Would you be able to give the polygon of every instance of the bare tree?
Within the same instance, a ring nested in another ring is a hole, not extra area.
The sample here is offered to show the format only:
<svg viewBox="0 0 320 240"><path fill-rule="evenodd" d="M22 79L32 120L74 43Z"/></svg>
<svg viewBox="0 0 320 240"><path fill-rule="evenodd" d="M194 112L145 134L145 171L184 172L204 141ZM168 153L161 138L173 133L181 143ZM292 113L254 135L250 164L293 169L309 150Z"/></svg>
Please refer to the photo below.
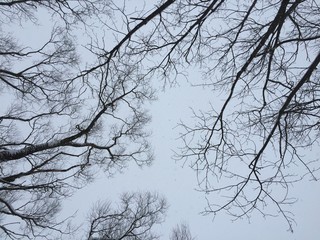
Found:
<svg viewBox="0 0 320 240"><path fill-rule="evenodd" d="M89 44L85 45L90 62L81 62L81 56L78 52L77 43L71 32L82 28L85 34L90 33L90 25L87 21L94 17L102 21L102 17L107 17L113 7L106 1L25 1L1 1L0 6L0 25L5 30L0 32L0 77L2 109L0 115L0 219L1 236L12 239L44 237L53 238L47 231L56 231L62 234L70 231L54 219L59 210L61 200L71 195L74 190L85 185L92 179L99 168L111 174L124 168L132 160L140 166L147 165L154 159L147 140L148 134L143 127L150 120L143 107L144 102L153 99L153 91L150 87L148 76L140 74L140 64L133 64L119 52L122 46L131 36L126 36L107 53L106 49L94 44L94 35L89 38ZM6 27L14 28L27 22L35 25L39 24L38 18L40 9L52 14L52 30L47 40L38 47L30 46L22 42Z"/></svg>
<svg viewBox="0 0 320 240"><path fill-rule="evenodd" d="M112 209L111 203L99 203L92 209L90 218L89 216L90 226L88 236L88 240L97 239L103 240L138 239L143 239L150 240L159 238L153 231L154 224L158 224L164 221L164 217L167 207L165 199L149 192L144 193L126 193L122 195L120 204L117 209Z"/></svg>
<svg viewBox="0 0 320 240"><path fill-rule="evenodd" d="M316 172L319 168L318 158L305 152L313 149L316 153L319 142L319 106L320 18L320 7L318 1L253 1L245 3L241 1L221 1L177 1L174 9L167 14L175 14L176 21L172 21L162 32L162 39L171 33L170 26L175 26L175 35L171 34L171 50L166 56L168 69L185 64L195 64L204 75L203 81L197 80L193 84L213 89L213 98L208 109L193 109L195 124L180 123L182 147L176 158L189 162L197 174L200 189L207 194L208 206L204 213L216 213L224 210L234 218L250 217L252 212L258 212L265 216L283 215L291 230L294 219L288 208L294 201L289 194L290 185L304 178L317 180ZM217 101L216 95L221 95L221 102ZM275 205L275 210L266 206Z"/></svg>
<svg viewBox="0 0 320 240"><path fill-rule="evenodd" d="M184 223L179 225L178 225L174 228L173 229L170 238L170 240L195 240L194 236L193 238L192 236L189 227Z"/></svg>
<svg viewBox="0 0 320 240"><path fill-rule="evenodd" d="M200 189L207 193L208 203L207 213L227 212L236 218L248 216L255 211L268 215L266 205L273 203L277 209L275 213L283 215L292 229L293 218L285 207L293 202L287 193L291 184L307 176L317 180L318 160L303 156L303 151L311 149L319 143L319 69L320 7L316 0L253 1L247 4L236 0L168 0L141 11L134 8L129 11L125 3L98 0L86 1L31 0L13 1L0 2L0 72L1 100L3 104L0 114L0 173L1 229L4 235L10 238L32 238L42 234L43 230L59 229L54 217L59 210L59 202L91 179L99 167L110 173L123 168L132 160L139 165L149 164L152 158L144 127L150 119L142 107L145 102L154 98L151 79L164 80L164 84L172 84L180 75L187 76L187 69L198 70L204 75L203 81L198 79L194 84L209 87L224 100L218 104L213 98L210 109L193 110L196 121L193 126L182 122L181 138L183 146L177 157L190 163L197 173ZM51 33L46 42L37 47L22 42L7 29L28 22L38 24L38 15L42 8L52 16ZM80 50L73 33L81 29L89 43L84 45L91 62L82 62ZM94 31L96 21L105 30L101 33ZM228 197L223 202L217 201L216 195ZM14 223L20 223L22 230L17 230Z"/></svg>
<svg viewBox="0 0 320 240"><path fill-rule="evenodd" d="M166 1L155 11L158 15L147 15L134 19L143 24L150 23L144 32L137 32L127 46L130 51L130 56L143 56L142 61L156 55L148 72L156 74L168 84L174 83L180 75L188 77L188 69L200 71L204 79L189 80L195 85L210 88L213 92L213 99L208 99L209 109L193 109L194 124L184 120L180 125L182 145L176 157L189 163L196 172L200 190L207 194L208 206L204 213L215 213L224 211L236 219L250 216L254 211L266 216L283 216L292 231L293 216L288 207L295 201L290 195L289 189L292 184L305 178L316 180L319 167L318 158L311 156L304 156L306 150L316 149L319 137L319 69L320 7L316 0L279 1L255 1L244 3L240 1L207 0L175 1ZM217 95L221 96L221 101L217 101Z"/></svg>

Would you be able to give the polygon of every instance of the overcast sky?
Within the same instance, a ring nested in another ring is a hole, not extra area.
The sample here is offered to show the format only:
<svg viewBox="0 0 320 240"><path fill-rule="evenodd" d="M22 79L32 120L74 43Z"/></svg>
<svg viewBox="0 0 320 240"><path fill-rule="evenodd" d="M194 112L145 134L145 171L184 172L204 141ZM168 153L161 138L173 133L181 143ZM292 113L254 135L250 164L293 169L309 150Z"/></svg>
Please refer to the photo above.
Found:
<svg viewBox="0 0 320 240"><path fill-rule="evenodd" d="M154 149L155 161L151 167L140 168L133 164L123 171L110 178L101 173L95 181L85 188L80 190L71 198L65 201L61 216L62 217L78 211L75 222L81 223L85 221L87 212L94 203L99 200L109 200L117 202L121 193L129 191L155 191L162 195L168 200L169 206L166 221L157 229L164 239L168 239L171 230L175 225L183 222L189 225L192 235L199 240L213 239L218 240L232 240L236 239L259 240L279 239L284 240L318 240L320 235L320 226L319 222L320 210L319 204L320 194L319 183L306 179L292 186L290 194L298 199L289 209L295 216L296 223L293 234L288 231L288 226L284 218L280 217L275 218L269 217L265 219L260 215L253 215L251 219L241 219L234 222L231 217L222 212L213 219L213 215L203 216L199 213L206 207L205 195L197 190L197 182L195 172L189 168L188 163L176 162L173 158L173 151L178 149L179 143L177 139L179 130L176 126L180 119L187 120L191 115L190 106L198 110L209 103L209 99L216 98L210 90L192 86L182 78L179 86L172 87L158 93L158 99L149 105L152 121L149 128L152 132L151 143ZM25 28L25 32L20 33L31 42L39 40L39 36L32 35L29 29ZM314 152L305 152L306 156L314 157L318 152L316 148ZM195 71L191 77L195 78L202 78Z"/></svg>
<svg viewBox="0 0 320 240"><path fill-rule="evenodd" d="M205 195L197 191L197 184L195 173L186 165L182 168L182 162L175 162L172 158L173 154L172 150L177 148L177 130L176 125L179 120L186 117L190 114L190 107L200 107L207 104L207 99L212 93L201 88L192 88L186 83L178 87L169 89L159 94L159 99L151 105L152 123L150 127L153 132L151 141L155 152L155 160L153 166L141 169L133 165L111 179L102 175L92 184L76 193L74 197L66 202L66 212L71 213L79 208L78 219L85 219L86 214L91 205L98 200L108 199L117 202L121 193L127 191L155 191L165 196L170 206L168 211L166 220L158 231L164 236L160 239L168 239L171 229L177 224L183 222L188 224L193 235L199 240L205 240L209 239L224 240L244 239L249 240L268 240L272 239L291 240L299 240L303 239L318 240L320 233L319 223L320 209L319 204L320 190L317 182L305 180L293 186L291 195L299 199L290 209L295 215L296 223L293 234L288 230L288 226L283 217L269 217L265 219L259 215L255 215L250 219L241 219L234 222L231 217L222 213L218 214L214 220L212 215L204 216L199 215L206 205ZM274 206L266 206L271 208Z"/></svg>

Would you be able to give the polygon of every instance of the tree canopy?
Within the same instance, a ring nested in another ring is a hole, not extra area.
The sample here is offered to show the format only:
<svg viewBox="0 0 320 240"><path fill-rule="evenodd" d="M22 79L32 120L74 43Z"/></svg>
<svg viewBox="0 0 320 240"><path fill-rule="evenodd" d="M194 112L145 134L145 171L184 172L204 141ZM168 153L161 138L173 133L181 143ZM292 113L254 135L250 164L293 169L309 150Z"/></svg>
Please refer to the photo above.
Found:
<svg viewBox="0 0 320 240"><path fill-rule="evenodd" d="M249 217L254 213L283 216L291 230L294 219L286 207L294 202L288 194L292 183L305 179L318 180L319 160L306 154L306 150L318 152L320 117L319 85L320 40L320 6L316 0L273 1L203 0L167 0L152 4L96 0L83 1L79 0L5 0L0 2L0 97L3 104L0 111L0 227L3 235L12 239L42 237L46 231L69 232L62 230L65 222L57 222L55 217L60 210L61 201L93 180L96 172L102 170L111 175L133 162L140 166L149 165L154 159L148 138L149 132L146 127L150 120L145 104L156 99L156 85L160 83L165 88L186 80L196 87L204 87L212 90L212 99L208 99L208 108L192 110L192 121L183 118L179 124L181 148L177 149L175 158L186 162L195 170L200 190L206 193L208 204L204 212L214 214L225 211L235 218ZM46 32L36 41L31 36L44 25ZM128 195L121 200L128 205L132 197ZM146 201L153 198L149 195L145 195ZM91 225L96 229L106 227ZM277 207L272 211L270 204ZM109 208L105 205L102 212ZM28 33L28 24L32 26ZM195 78L193 72L199 73Z"/></svg>

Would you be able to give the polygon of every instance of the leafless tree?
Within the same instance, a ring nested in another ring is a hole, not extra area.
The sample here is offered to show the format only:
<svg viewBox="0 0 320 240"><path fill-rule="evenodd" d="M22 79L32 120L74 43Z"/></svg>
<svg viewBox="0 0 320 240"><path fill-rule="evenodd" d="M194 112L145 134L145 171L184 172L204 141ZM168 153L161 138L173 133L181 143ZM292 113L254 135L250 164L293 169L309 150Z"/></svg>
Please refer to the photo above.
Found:
<svg viewBox="0 0 320 240"><path fill-rule="evenodd" d="M171 46L164 65L167 70L175 68L179 74L179 66L194 64L204 76L203 81L197 79L193 84L213 89L212 98L208 109L193 109L195 124L181 122L181 131L182 149L177 154L177 158L188 162L197 173L200 189L207 194L208 206L205 213L215 213L225 211L235 218L250 217L252 212L259 212L263 215L284 216L291 230L294 219L288 208L294 201L289 192L290 185L304 178L314 180L318 179L316 172L319 168L318 157L305 151L313 150L318 155L320 108L319 102L320 22L320 9L319 2L310 0L282 1L225 1L216 0L196 1L176 1L172 10L166 13L176 16L170 23L163 19L162 39L167 39L167 46ZM270 205L276 206L273 211Z"/></svg>
<svg viewBox="0 0 320 240"><path fill-rule="evenodd" d="M150 118L142 108L145 101L153 99L152 79L164 80L164 84L174 83L180 75L187 77L188 69L199 70L203 76L203 80L197 79L194 84L212 89L215 94L209 109L194 110L194 125L181 122L181 139L183 145L177 157L190 163L197 173L200 189L207 193L208 203L207 213L227 212L236 218L249 216L253 211L268 215L266 205L273 203L277 208L275 214L283 215L292 229L293 219L285 206L293 202L287 193L291 184L305 177L317 178L315 171L320 167L315 158L303 156L304 150L317 147L319 136L319 69L320 7L316 0L253 1L244 3L236 0L171 0L163 1L147 9L129 11L125 2L95 0L89 1L32 0L12 1L7 0L0 3L0 76L2 108L0 114L0 172L1 229L4 235L10 238L33 238L45 230L59 228L53 218L59 209L60 200L71 194L73 189L82 186L92 178L98 167L110 172L124 168L131 159L140 165L148 164L152 159L146 133L143 128ZM51 33L46 42L37 47L21 42L8 28L28 22L39 24L38 15L43 10L47 11L52 19ZM89 43L84 44L89 62L81 62L81 52L73 33L81 29ZM218 202L216 196L227 196L224 202ZM94 31L96 20L102 33ZM14 225L19 222L22 226L22 231L17 230ZM221 97L221 102L216 101L218 93Z"/></svg>
<svg viewBox="0 0 320 240"><path fill-rule="evenodd" d="M173 229L170 238L170 240L195 240L194 236L193 238L192 236L189 227L184 223L179 225L178 225L174 228Z"/></svg>
<svg viewBox="0 0 320 240"><path fill-rule="evenodd" d="M289 186L305 178L316 181L319 167L318 158L311 155L304 156L307 150L317 149L319 134L319 69L320 7L318 2L313 0L277 1L254 1L250 2L215 0L179 0L175 1L165 1L151 14L133 18L141 24L149 25L145 32L137 31L132 37L132 42L126 46L130 51L130 56L143 56L143 60L157 55L148 71L163 79L165 84L175 82L180 74L188 78L188 69L202 73L203 79L189 79L194 85L210 88L213 92L207 109L193 109L194 125L188 120L180 123L182 146L176 157L189 163L196 172L200 189L207 194L208 206L206 213L226 212L235 218L250 217L251 213L257 212L265 216L283 216L291 230L294 219L288 207L295 201L290 195ZM276 206L273 210L270 205Z"/></svg>
<svg viewBox="0 0 320 240"><path fill-rule="evenodd" d="M111 203L98 203L92 210L90 218L89 216L90 226L88 236L88 240L97 239L103 240L138 239L142 239L151 240L160 238L153 232L154 225L163 222L167 206L165 199L149 192L144 193L126 193L122 195L120 204L117 209L112 209Z"/></svg>
<svg viewBox="0 0 320 240"><path fill-rule="evenodd" d="M0 26L3 30L0 34L0 81L2 106L0 116L0 219L1 238L18 239L23 238L34 239L38 237L53 238L49 231L56 231L61 234L70 232L55 217L59 211L61 200L71 195L73 190L83 186L91 180L99 168L111 174L125 167L132 160L140 166L147 165L154 159L147 140L149 134L144 129L145 124L150 120L143 106L144 102L153 99L153 91L150 87L148 76L140 74L140 64L128 64L132 61L119 52L130 36L126 36L107 53L106 48L111 46L99 47L94 35L89 38L89 44L85 44L86 56L91 62L82 61L79 47L73 35L74 31L82 29L86 36L90 33L91 22L93 17L102 22L103 18L108 18L113 6L107 1L0 1ZM47 11L46 16L51 15L51 32L46 41L36 47L29 42L20 42L19 37L11 31L27 22L36 26L40 23L39 15L43 11Z"/></svg>

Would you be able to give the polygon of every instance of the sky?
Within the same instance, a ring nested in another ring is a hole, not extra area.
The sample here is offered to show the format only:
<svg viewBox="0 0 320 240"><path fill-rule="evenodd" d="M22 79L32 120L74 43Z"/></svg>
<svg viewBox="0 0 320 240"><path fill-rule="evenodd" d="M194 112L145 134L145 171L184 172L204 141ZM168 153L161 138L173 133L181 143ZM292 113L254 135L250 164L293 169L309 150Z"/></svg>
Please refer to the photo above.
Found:
<svg viewBox="0 0 320 240"><path fill-rule="evenodd" d="M305 180L294 185L291 190L292 196L299 199L289 208L295 215L296 223L293 234L288 230L288 226L283 217L269 217L265 218L255 214L249 219L241 219L233 222L230 216L223 213L217 214L214 219L212 215L204 216L201 213L206 205L204 194L197 191L196 173L189 168L187 163L177 162L172 158L174 150L177 146L177 122L190 114L190 107L199 107L205 104L211 92L201 88L190 87L188 82L160 93L158 100L152 103L150 107L152 118L151 128L153 132L151 140L155 154L155 160L152 166L141 169L133 164L121 174L117 174L112 178L102 175L93 183L75 194L73 198L66 201L65 206L65 211L71 213L81 208L78 212L78 222L86 218L87 210L98 200L108 199L116 203L121 193L128 191L155 191L164 196L169 204L166 220L160 227L159 232L162 236L161 239L169 239L170 231L176 224L185 223L189 225L192 235L199 240L232 240L236 239L259 240L279 239L284 240L298 240L302 239L317 240L320 233L318 218L320 211L319 203L320 195L320 190L318 182Z"/></svg>
<svg viewBox="0 0 320 240"><path fill-rule="evenodd" d="M175 150L179 147L177 122L191 116L191 107L198 109L208 104L208 99L212 98L212 90L199 87L193 87L182 78L179 86L167 87L165 91L158 90L158 99L148 106L152 120L149 129L153 130L150 140L153 147L155 159L151 167L140 168L133 164L111 178L101 172L95 181L77 192L63 203L63 209L60 216L62 218L76 212L78 216L73 220L77 223L85 222L88 211L97 200L108 200L117 202L121 193L125 192L144 191L156 192L165 197L169 205L166 221L155 229L162 235L162 239L169 239L170 232L175 225L181 223L187 223L193 236L198 240L232 240L236 239L259 240L279 239L284 240L318 240L320 235L320 226L319 222L320 210L319 202L320 196L319 182L309 181L307 178L291 187L291 195L298 199L289 209L294 215L295 222L293 234L288 230L288 226L282 217L263 217L255 214L249 219L240 219L233 222L231 217L222 212L214 217L210 215L204 216L200 213L206 208L205 194L196 190L198 187L195 172L189 168L188 163L176 162L173 158ZM25 29L24 37L28 38L30 42L39 41L38 36L26 35L31 29ZM313 152L305 152L306 156L315 157L317 150ZM195 70L193 78L202 78ZM85 229L80 229L78 235L82 234Z"/></svg>

